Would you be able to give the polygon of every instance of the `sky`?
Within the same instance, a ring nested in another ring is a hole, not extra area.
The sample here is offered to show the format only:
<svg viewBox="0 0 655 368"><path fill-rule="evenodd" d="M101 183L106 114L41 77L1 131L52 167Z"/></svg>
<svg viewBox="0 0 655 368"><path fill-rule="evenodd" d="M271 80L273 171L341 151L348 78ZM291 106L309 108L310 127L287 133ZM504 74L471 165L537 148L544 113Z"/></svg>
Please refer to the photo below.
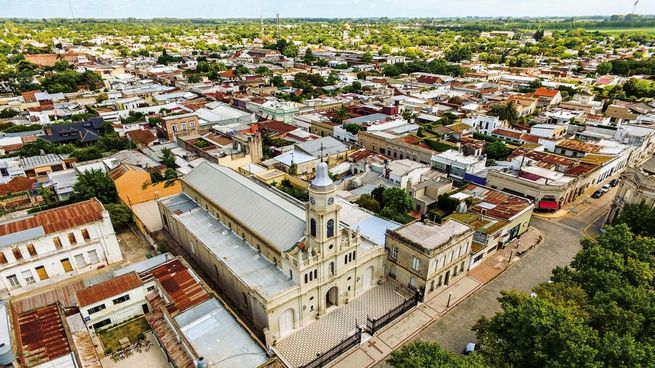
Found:
<svg viewBox="0 0 655 368"><path fill-rule="evenodd" d="M0 18L69 18L73 16L79 18L154 18L158 17L179 18L271 18L278 12L282 18L310 17L319 18L394 17L444 17L467 16L573 16L627 14L632 12L634 0L0 0ZM655 14L655 0L641 0L637 7L637 14Z"/></svg>

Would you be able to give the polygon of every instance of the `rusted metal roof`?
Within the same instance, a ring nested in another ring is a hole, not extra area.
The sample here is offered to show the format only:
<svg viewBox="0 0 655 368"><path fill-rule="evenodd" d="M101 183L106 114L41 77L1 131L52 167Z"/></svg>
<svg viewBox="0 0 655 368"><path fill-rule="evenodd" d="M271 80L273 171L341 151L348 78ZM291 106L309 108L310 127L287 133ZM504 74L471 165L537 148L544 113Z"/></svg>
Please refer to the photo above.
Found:
<svg viewBox="0 0 655 368"><path fill-rule="evenodd" d="M20 297L11 301L12 307L15 312L20 314L50 305L58 302L64 307L73 307L78 306L77 291L83 289L85 286L83 279L72 284L56 288L52 287L48 290L32 296Z"/></svg>
<svg viewBox="0 0 655 368"><path fill-rule="evenodd" d="M95 198L89 200L41 212L9 222L0 224L0 236L3 236L35 228L42 227L46 235L47 234L58 232L90 223L102 220L103 205Z"/></svg>
<svg viewBox="0 0 655 368"><path fill-rule="evenodd" d="M33 311L27 312L17 315L16 319L18 331L17 335L19 340L23 366L33 367L71 353L71 350L69 345L58 305L54 304Z"/></svg>
<svg viewBox="0 0 655 368"><path fill-rule="evenodd" d="M158 280L162 287L172 300L171 304L167 306L168 311L172 314L177 311L183 311L201 303L209 299L210 295L196 279L191 274L187 268L181 263L179 259L174 259L172 261L145 272L140 275L144 281L154 277Z"/></svg>
<svg viewBox="0 0 655 368"><path fill-rule="evenodd" d="M78 291L77 296L80 306L84 307L112 297L118 296L141 286L142 284L141 280L135 271L127 274L114 278Z"/></svg>

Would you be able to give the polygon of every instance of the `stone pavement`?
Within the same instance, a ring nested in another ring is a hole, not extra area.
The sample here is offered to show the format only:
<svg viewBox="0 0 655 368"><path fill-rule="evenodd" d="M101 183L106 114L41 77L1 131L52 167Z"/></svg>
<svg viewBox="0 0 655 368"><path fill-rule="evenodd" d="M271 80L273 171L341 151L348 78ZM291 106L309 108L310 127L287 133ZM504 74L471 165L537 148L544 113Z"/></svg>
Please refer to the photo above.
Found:
<svg viewBox="0 0 655 368"><path fill-rule="evenodd" d="M356 326L365 324L368 315L373 319L379 318L400 305L406 300L406 295L402 295L396 289L394 284L387 282L372 288L360 296L326 314L312 323L277 342L273 349L280 358L289 366L296 367L309 363L319 354L331 349L356 331Z"/></svg>
<svg viewBox="0 0 655 368"><path fill-rule="evenodd" d="M484 260L464 277L438 294L431 296L415 308L406 313L356 348L336 360L331 367L346 368L372 367L376 364L385 360L388 355L428 326L441 318L449 311L485 284L495 278L520 259L516 253L520 251L526 252L540 244L543 240L543 235L536 229L532 227L517 240L511 243Z"/></svg>

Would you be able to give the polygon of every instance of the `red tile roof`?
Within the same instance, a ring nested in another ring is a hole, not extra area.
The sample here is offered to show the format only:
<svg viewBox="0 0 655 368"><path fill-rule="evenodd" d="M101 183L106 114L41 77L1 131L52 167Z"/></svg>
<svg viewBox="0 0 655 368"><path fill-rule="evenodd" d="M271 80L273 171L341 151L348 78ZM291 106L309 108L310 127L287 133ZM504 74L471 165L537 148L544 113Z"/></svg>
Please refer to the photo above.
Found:
<svg viewBox="0 0 655 368"><path fill-rule="evenodd" d="M561 92L560 91L542 87L536 90L533 95L535 97L549 97L551 98L557 96L557 94Z"/></svg>
<svg viewBox="0 0 655 368"><path fill-rule="evenodd" d="M12 193L18 193L26 191L32 190L37 179L32 179L22 176L18 176L3 184L0 184L0 195L6 195Z"/></svg>
<svg viewBox="0 0 655 368"><path fill-rule="evenodd" d="M142 285L142 283L136 272L132 272L106 281L86 288L81 290L77 291L77 296L80 306L83 307L94 304L103 300L118 296L136 288Z"/></svg>
<svg viewBox="0 0 655 368"><path fill-rule="evenodd" d="M130 140L138 144L146 145L146 146L153 142L157 140L157 138L150 130L141 129L137 130L128 131L126 134Z"/></svg>
<svg viewBox="0 0 655 368"><path fill-rule="evenodd" d="M17 356L22 357L23 362L22 366L31 367L39 365L68 354L70 354L71 351L58 306L54 304L28 312L18 314L16 318L17 332L20 344L20 352Z"/></svg>
<svg viewBox="0 0 655 368"><path fill-rule="evenodd" d="M85 201L37 213L30 216L7 222L0 224L0 236L6 235L34 228L43 227L46 234L50 234L101 220L104 208L96 198Z"/></svg>
<svg viewBox="0 0 655 368"><path fill-rule="evenodd" d="M287 133L297 129L297 127L281 122L272 120L268 120L260 123L261 126L264 130L277 133Z"/></svg>
<svg viewBox="0 0 655 368"><path fill-rule="evenodd" d="M179 259L174 260L153 269L140 274L141 277L144 281L150 278L154 278L158 280L162 287L170 297L172 302L167 308L170 313L186 310L207 300L210 299L210 295L196 279L192 275L186 267L181 263Z"/></svg>

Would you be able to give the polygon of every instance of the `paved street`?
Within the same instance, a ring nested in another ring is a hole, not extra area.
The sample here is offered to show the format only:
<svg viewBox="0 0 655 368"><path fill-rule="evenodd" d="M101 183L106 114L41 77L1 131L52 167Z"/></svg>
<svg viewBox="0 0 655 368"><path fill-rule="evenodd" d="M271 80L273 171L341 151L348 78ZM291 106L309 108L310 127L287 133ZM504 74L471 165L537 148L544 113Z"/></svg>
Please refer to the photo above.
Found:
<svg viewBox="0 0 655 368"><path fill-rule="evenodd" d="M600 199L590 199L586 204L585 208L575 213L570 213L558 218L549 218L533 217L532 225L541 231L545 235L543 244L525 255L519 262L492 281L484 286L437 321L421 332L411 340L437 341L445 348L455 352L461 352L467 343L475 340L475 335L471 328L482 315L490 316L499 310L500 306L497 300L502 290L515 289L529 292L536 285L549 279L552 269L558 266L568 265L580 248L579 244L585 230L589 233L597 233L611 202L615 189ZM596 220L596 226L587 226Z"/></svg>

